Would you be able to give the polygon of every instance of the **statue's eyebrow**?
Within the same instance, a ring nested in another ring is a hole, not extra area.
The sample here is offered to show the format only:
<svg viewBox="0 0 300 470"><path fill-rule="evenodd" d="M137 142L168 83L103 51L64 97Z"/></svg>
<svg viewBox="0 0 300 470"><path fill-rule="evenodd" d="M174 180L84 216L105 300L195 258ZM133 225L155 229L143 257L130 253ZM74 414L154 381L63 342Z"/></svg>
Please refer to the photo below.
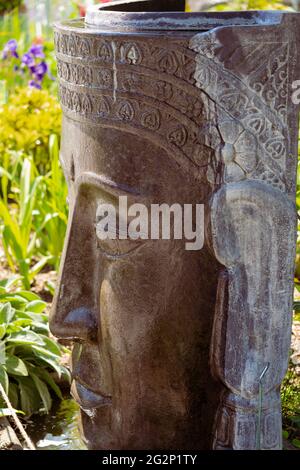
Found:
<svg viewBox="0 0 300 470"><path fill-rule="evenodd" d="M94 187L105 191L115 196L126 195L131 196L129 195L139 196L143 195L136 189L123 184L117 183L114 181L103 175L96 174L91 172L85 172L81 174L76 179L75 184L78 192L82 186L94 186Z"/></svg>

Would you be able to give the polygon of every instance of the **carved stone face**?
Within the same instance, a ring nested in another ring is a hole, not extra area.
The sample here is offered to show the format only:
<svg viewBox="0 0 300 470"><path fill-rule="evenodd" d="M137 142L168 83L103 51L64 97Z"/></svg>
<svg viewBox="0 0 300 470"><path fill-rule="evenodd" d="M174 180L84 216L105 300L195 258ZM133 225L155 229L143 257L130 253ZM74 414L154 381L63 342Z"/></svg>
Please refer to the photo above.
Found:
<svg viewBox="0 0 300 470"><path fill-rule="evenodd" d="M296 222L294 210L298 108L290 106L289 97L293 82L300 73L297 61L300 40L298 15L278 12L232 12L209 14L177 13L173 6L184 9L184 1L168 0L163 1L164 13L156 12L157 1L112 4L102 9L122 9L105 14L96 6L89 11L85 23L76 20L57 25L55 37L61 102L64 114L61 160L69 186L70 217L59 282L51 319L51 329L56 336L74 339L72 393L81 406L83 434L91 449L281 449L281 414L279 390L285 371L289 350ZM96 235L99 226L98 207L108 202L118 208L118 197L128 196L128 204L205 204L210 248L206 245L199 251L186 251L185 240L99 240ZM124 13L127 9L145 7L148 14ZM259 402L260 386L264 390L263 401Z"/></svg>
<svg viewBox="0 0 300 470"><path fill-rule="evenodd" d="M50 327L57 336L75 340L72 367L73 378L72 393L83 409L82 414L83 434L90 448L177 448L199 447L200 432L206 431L213 414L206 411L213 399L209 392L208 351L212 318L214 291L216 283L216 265L205 247L202 251L185 251L184 240L114 240L98 241L96 235L96 212L98 203L111 203L118 207L118 195L128 195L128 205L139 202L148 206L152 203L206 203L210 185L200 185L187 173L183 172L166 152L145 139L116 130L99 128L65 119L61 158L69 188L70 217L69 226L61 268L60 286L56 297ZM204 409L206 425L202 423Z"/></svg>

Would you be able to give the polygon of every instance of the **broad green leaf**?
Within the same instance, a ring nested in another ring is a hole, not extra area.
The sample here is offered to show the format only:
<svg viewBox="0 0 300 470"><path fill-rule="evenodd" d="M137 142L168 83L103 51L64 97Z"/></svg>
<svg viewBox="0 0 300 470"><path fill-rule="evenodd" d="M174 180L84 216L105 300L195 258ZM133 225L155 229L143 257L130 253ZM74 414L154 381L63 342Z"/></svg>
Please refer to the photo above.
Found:
<svg viewBox="0 0 300 470"><path fill-rule="evenodd" d="M0 324L12 322L10 321L13 319L15 312L10 303L5 303L2 305L0 305Z"/></svg>
<svg viewBox="0 0 300 470"><path fill-rule="evenodd" d="M38 321L34 322L33 323L31 329L35 332L39 334L49 334L49 328L48 324L43 323Z"/></svg>
<svg viewBox="0 0 300 470"><path fill-rule="evenodd" d="M19 296L16 294L0 294L0 303L10 302L11 306L16 309L21 310L26 307L27 302L25 299L20 296Z"/></svg>
<svg viewBox="0 0 300 470"><path fill-rule="evenodd" d="M0 365L5 364L6 360L6 351L5 342L0 340Z"/></svg>
<svg viewBox="0 0 300 470"><path fill-rule="evenodd" d="M17 345L27 344L38 345L43 346L44 344L43 340L41 339L39 335L33 332L33 331L26 330L24 331L19 331L21 332L11 334L6 340L7 343L14 343Z"/></svg>
<svg viewBox="0 0 300 470"><path fill-rule="evenodd" d="M11 403L14 408L17 409L18 409L19 403L19 397L18 388L17 384L16 384L11 381L10 380L9 387L9 391L8 395Z"/></svg>
<svg viewBox="0 0 300 470"><path fill-rule="evenodd" d="M40 361L46 365L51 367L57 374L60 379L63 371L62 368L56 361L56 360L48 356L43 354L39 351L35 351L36 356L39 360ZM36 349L38 348L33 348Z"/></svg>
<svg viewBox="0 0 300 470"><path fill-rule="evenodd" d="M3 366L4 365L0 365L0 382L3 387L6 394L8 393L9 385L9 379L7 374Z"/></svg>
<svg viewBox="0 0 300 470"><path fill-rule="evenodd" d="M295 447L300 448L300 439L294 439L293 438L292 443Z"/></svg>
<svg viewBox="0 0 300 470"><path fill-rule="evenodd" d="M2 279L0 282L0 286L7 290L8 289L18 282L20 280L20 276L18 275L16 276L11 276L10 278L6 279Z"/></svg>
<svg viewBox="0 0 300 470"><path fill-rule="evenodd" d="M42 313L45 309L47 307L47 303L41 300L33 300L26 305L25 310L26 311L32 312L35 313Z"/></svg>
<svg viewBox="0 0 300 470"><path fill-rule="evenodd" d="M289 435L288 431L284 430L282 432L282 436L284 439L288 439Z"/></svg>
<svg viewBox="0 0 300 470"><path fill-rule="evenodd" d="M47 383L53 391L54 391L58 398L63 399L63 397L60 389L53 379L51 375L46 369L40 368L36 368L36 369L35 373Z"/></svg>
<svg viewBox="0 0 300 470"><path fill-rule="evenodd" d="M33 381L30 377L15 377L19 385L21 409L24 411L25 415L29 416L35 412L39 411L41 404L40 396Z"/></svg>
<svg viewBox="0 0 300 470"><path fill-rule="evenodd" d="M25 363L19 358L15 356L9 356L7 359L5 366L7 373L11 375L24 376L28 376L28 372Z"/></svg>
<svg viewBox="0 0 300 470"><path fill-rule="evenodd" d="M46 412L48 413L51 408L52 402L52 401L47 385L36 375L31 372L30 375L32 378L39 393L43 403Z"/></svg>
<svg viewBox="0 0 300 470"><path fill-rule="evenodd" d="M21 291L17 291L18 296L20 296L24 298L25 299L30 302L36 300L40 300L40 297L36 294L34 292L22 290Z"/></svg>
<svg viewBox="0 0 300 470"><path fill-rule="evenodd" d="M0 339L1 339L5 336L7 328L7 326L5 324L3 325L0 324Z"/></svg>
<svg viewBox="0 0 300 470"><path fill-rule="evenodd" d="M62 354L61 348L60 347L57 342L50 338L44 335L40 335L42 338L45 344L45 347L56 356L61 356Z"/></svg>
<svg viewBox="0 0 300 470"><path fill-rule="evenodd" d="M7 334L22 330L25 327L32 325L32 319L20 318L19 319L12 322L7 326Z"/></svg>

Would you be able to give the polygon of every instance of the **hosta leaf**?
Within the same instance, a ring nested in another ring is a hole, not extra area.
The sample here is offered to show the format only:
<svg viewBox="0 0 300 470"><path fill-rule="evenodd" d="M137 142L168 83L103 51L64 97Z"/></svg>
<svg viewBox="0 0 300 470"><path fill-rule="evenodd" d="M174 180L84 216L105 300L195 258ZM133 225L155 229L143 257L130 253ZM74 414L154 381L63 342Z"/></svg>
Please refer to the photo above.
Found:
<svg viewBox="0 0 300 470"><path fill-rule="evenodd" d="M26 305L25 310L26 311L37 313L42 313L45 309L47 307L47 303L43 301L39 300L33 300Z"/></svg>
<svg viewBox="0 0 300 470"><path fill-rule="evenodd" d="M15 356L11 356L7 358L7 360L5 366L7 373L11 375L24 376L28 376L28 372L25 363L19 358Z"/></svg>
<svg viewBox="0 0 300 470"><path fill-rule="evenodd" d="M3 366L4 365L0 365L0 382L3 387L6 394L8 393L9 385L9 379L7 374Z"/></svg>
<svg viewBox="0 0 300 470"><path fill-rule="evenodd" d="M58 357L57 354L55 354L49 350L44 347L39 346L35 345L33 345L32 348L37 354L38 356L40 353L41 357L44 356L48 357L56 361L57 361ZM43 335L38 335L41 336Z"/></svg>
<svg viewBox="0 0 300 470"><path fill-rule="evenodd" d="M14 383L11 381L10 380L9 387L9 391L8 395L11 403L14 408L17 409L19 404L19 399L18 386Z"/></svg>
<svg viewBox="0 0 300 470"><path fill-rule="evenodd" d="M48 412L51 408L52 404L52 400L46 384L36 375L31 372L30 375L33 380L41 398L46 412Z"/></svg>
<svg viewBox="0 0 300 470"><path fill-rule="evenodd" d="M19 384L21 408L28 417L35 412L39 411L41 405L41 401L40 396L33 381L30 377L17 377L18 384Z"/></svg>
<svg viewBox="0 0 300 470"><path fill-rule="evenodd" d="M6 333L7 327L5 324L3 325L0 324L0 339L2 339Z"/></svg>
<svg viewBox="0 0 300 470"><path fill-rule="evenodd" d="M61 366L62 373L62 377L64 377L66 381L67 381L71 384L72 377L71 374L70 370L66 367L65 366Z"/></svg>
<svg viewBox="0 0 300 470"><path fill-rule="evenodd" d="M45 314L40 314L28 312L25 312L20 310L16 310L16 314L18 318L22 318L31 319L32 321L32 327L37 324L42 323L49 329L48 326L48 316Z"/></svg>
<svg viewBox="0 0 300 470"><path fill-rule="evenodd" d="M6 350L5 343L4 341L0 341L0 365L3 364L5 364L6 360Z"/></svg>
<svg viewBox="0 0 300 470"><path fill-rule="evenodd" d="M32 325L32 319L20 318L19 319L12 322L7 326L7 334L12 333L30 325Z"/></svg>
<svg viewBox="0 0 300 470"><path fill-rule="evenodd" d="M60 346L59 347L58 343L50 338L44 335L40 335L42 338L44 342L47 349L48 350L54 354L58 356L61 356L62 354Z"/></svg>
<svg viewBox="0 0 300 470"><path fill-rule="evenodd" d="M4 303L4 304L0 306L0 324L7 323L9 323L13 318L15 314L15 310L12 307L10 303Z"/></svg>
<svg viewBox="0 0 300 470"><path fill-rule="evenodd" d="M57 374L59 378L60 378L63 372L62 368L56 361L56 360L46 355L43 355L41 352L37 351L36 353L36 357L43 363L46 365L51 367Z"/></svg>
<svg viewBox="0 0 300 470"><path fill-rule="evenodd" d="M4 288L6 290L8 289L18 282L21 278L19 275L14 275L16 276L11 276L10 278L1 280L0 282L0 286Z"/></svg>
<svg viewBox="0 0 300 470"><path fill-rule="evenodd" d="M39 345L43 346L45 344L44 343L40 336L32 331L26 330L16 333L12 333L6 340L7 343L15 343L16 345L29 344L35 345Z"/></svg>
<svg viewBox="0 0 300 470"><path fill-rule="evenodd" d="M0 294L0 302L3 303L9 302L13 308L21 310L26 306L27 302L23 297L19 296L16 294Z"/></svg>
<svg viewBox="0 0 300 470"><path fill-rule="evenodd" d="M49 332L49 328L48 324L43 323L39 322L33 322L32 325L32 330L39 334L48 334Z"/></svg>
<svg viewBox="0 0 300 470"><path fill-rule="evenodd" d="M51 375L46 369L40 368L36 368L36 372L35 373L44 380L56 394L58 398L63 399L62 394L60 389L53 379Z"/></svg>
<svg viewBox="0 0 300 470"><path fill-rule="evenodd" d="M30 302L36 300L40 300L39 296L36 294L34 292L21 290L22 291L17 291L17 294Z"/></svg>

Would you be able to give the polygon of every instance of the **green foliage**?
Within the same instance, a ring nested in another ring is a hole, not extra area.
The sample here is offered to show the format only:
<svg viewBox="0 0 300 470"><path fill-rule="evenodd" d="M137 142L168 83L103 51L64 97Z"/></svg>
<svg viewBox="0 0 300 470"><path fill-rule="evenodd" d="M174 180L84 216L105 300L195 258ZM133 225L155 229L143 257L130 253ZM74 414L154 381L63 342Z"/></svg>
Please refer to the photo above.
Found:
<svg viewBox="0 0 300 470"><path fill-rule="evenodd" d="M281 390L282 406L283 420L284 432L283 437L291 442L295 447L299 447L300 427L300 378L296 371L296 368L290 360L289 368L285 378L282 384Z"/></svg>
<svg viewBox="0 0 300 470"><path fill-rule="evenodd" d="M37 273L47 264L52 265L57 269L62 251L68 216L68 210L66 201L67 195L67 188L59 162L58 140L56 135L52 135L49 144L49 153L51 168L47 175L40 175L34 165L31 157L24 157L16 161L10 170L2 168L2 197L0 197L0 214L2 242L8 264L13 273L17 271L21 274L24 288L29 289L32 282ZM22 168L19 174L18 167Z"/></svg>
<svg viewBox="0 0 300 470"><path fill-rule="evenodd" d="M53 134L49 140L49 154L51 166L50 172L43 178L43 181L39 188L39 194L36 206L36 215L34 219L34 228L37 238L37 246L39 254L47 259L49 263L57 270L59 265L60 257L63 247L68 217L67 194L67 186L65 182L64 176L59 163L59 149L57 136Z"/></svg>
<svg viewBox="0 0 300 470"><path fill-rule="evenodd" d="M23 0L0 0L0 15L1 15L14 9L15 8L20 6L23 2Z"/></svg>
<svg viewBox="0 0 300 470"><path fill-rule="evenodd" d="M300 380L296 372L295 367L291 362L288 371L284 380L282 384L281 397L282 395L282 406L283 414L285 418L289 418L293 417L296 413L300 413Z"/></svg>
<svg viewBox="0 0 300 470"><path fill-rule="evenodd" d="M59 377L63 376L70 381L70 375L68 371L60 362L63 348L49 337L48 317L44 312L46 305L37 295L31 292L19 290L11 293L10 288L17 278L10 280L0 281L0 382L8 395L14 408L21 410L28 416L34 413L43 411L48 413L52 404L51 391L62 399L61 392L54 379L54 373ZM0 413L5 414L5 404L0 400Z"/></svg>
<svg viewBox="0 0 300 470"><path fill-rule="evenodd" d="M0 159L5 158L5 154L10 151L19 152L33 156L35 164L40 172L44 172L50 167L48 150L50 135L55 134L60 135L61 127L61 112L59 104L56 98L50 95L48 91L35 89L27 88L18 89L16 93L10 96L8 103L0 107Z"/></svg>
<svg viewBox="0 0 300 470"><path fill-rule="evenodd" d="M293 10L282 2L278 1L266 0L232 0L230 1L225 1L220 4L210 8L209 11L235 11L256 10Z"/></svg>
<svg viewBox="0 0 300 470"><path fill-rule="evenodd" d="M47 260L45 259L37 265L30 269L32 259L34 252L36 236L32 231L34 209L36 201L37 190L42 178L41 176L33 177L32 164L29 158L24 158L19 183L19 192L14 203L9 208L6 204L7 196L2 200L0 198L0 218L3 222L2 231L2 240L3 246L9 266L14 271L17 266L22 276L24 287L28 289L34 274L46 264Z"/></svg>
<svg viewBox="0 0 300 470"><path fill-rule="evenodd" d="M57 269L62 249L66 229L68 212L66 200L67 196L67 188L59 162L59 141L57 135L60 131L60 110L57 100L44 91L26 88L21 90L17 94L10 97L9 102L0 109L0 134L2 130L3 139L0 145L0 214L2 241L8 264L13 272L17 271L21 274L24 288L29 289L35 275L48 263Z"/></svg>

